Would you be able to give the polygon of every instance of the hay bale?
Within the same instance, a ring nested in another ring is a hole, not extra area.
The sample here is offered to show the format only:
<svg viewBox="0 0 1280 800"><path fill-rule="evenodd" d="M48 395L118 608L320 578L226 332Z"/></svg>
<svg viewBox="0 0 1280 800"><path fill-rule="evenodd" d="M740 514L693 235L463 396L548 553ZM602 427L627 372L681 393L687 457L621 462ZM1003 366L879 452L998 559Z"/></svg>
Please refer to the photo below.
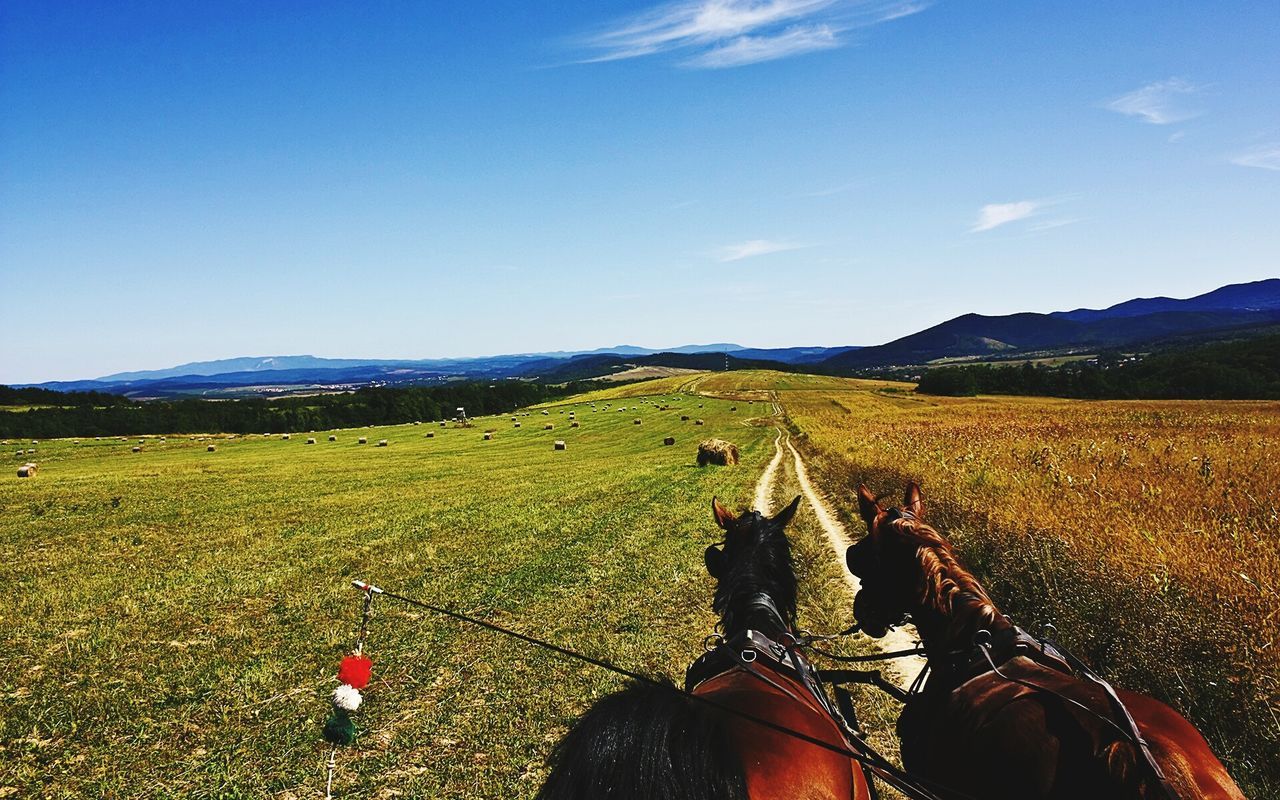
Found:
<svg viewBox="0 0 1280 800"><path fill-rule="evenodd" d="M732 412L736 412L738 407L734 406L730 408L731 413Z"/></svg>
<svg viewBox="0 0 1280 800"><path fill-rule="evenodd" d="M517 421L513 424L514 429L515 428L519 428L521 427L521 423Z"/></svg>
<svg viewBox="0 0 1280 800"><path fill-rule="evenodd" d="M739 459L739 452L736 445L728 441L717 439L708 439L699 444L697 456L697 462L699 466L705 466L710 463L725 466L737 465Z"/></svg>
<svg viewBox="0 0 1280 800"><path fill-rule="evenodd" d="M282 440L289 440L291 435L286 433L281 436Z"/></svg>
<svg viewBox="0 0 1280 800"><path fill-rule="evenodd" d="M337 438L336 435L329 435L328 437L328 441L332 442L336 442Z"/></svg>
<svg viewBox="0 0 1280 800"><path fill-rule="evenodd" d="M486 442L487 441L492 439L492 433L488 432L483 433L483 438Z"/></svg>
<svg viewBox="0 0 1280 800"><path fill-rule="evenodd" d="M131 452L136 454L142 452L142 448L139 446L135 446L131 448Z"/></svg>
<svg viewBox="0 0 1280 800"><path fill-rule="evenodd" d="M447 424L444 420L439 422L439 427L443 427L442 428L447 426Z"/></svg>
<svg viewBox="0 0 1280 800"><path fill-rule="evenodd" d="M511 422L516 423L518 422L518 420L516 416L512 416L511 418Z"/></svg>
<svg viewBox="0 0 1280 800"><path fill-rule="evenodd" d="M663 441L664 446L672 446L676 443L675 437L666 437Z"/></svg>
<svg viewBox="0 0 1280 800"><path fill-rule="evenodd" d="M33 463L26 463L26 464L19 466L17 470L17 477L22 478L29 478L34 476L37 470L37 465Z"/></svg>
<svg viewBox="0 0 1280 800"><path fill-rule="evenodd" d="M377 444L377 447L384 447L388 446L388 440L384 439L380 439Z"/></svg>
<svg viewBox="0 0 1280 800"><path fill-rule="evenodd" d="M215 452L216 450L216 446L212 444L211 444L207 446L207 452Z"/></svg>
<svg viewBox="0 0 1280 800"><path fill-rule="evenodd" d="M307 445L312 445L316 444L316 439L313 437L309 437L306 442Z"/></svg>
<svg viewBox="0 0 1280 800"><path fill-rule="evenodd" d="M566 442L562 440L556 440L553 445L553 449L557 451L561 451L566 450Z"/></svg>
<svg viewBox="0 0 1280 800"><path fill-rule="evenodd" d="M633 420L633 424L638 425L642 424L642 422L641 418L636 418Z"/></svg>
<svg viewBox="0 0 1280 800"><path fill-rule="evenodd" d="M554 429L554 425L552 423L548 423L544 425L544 430L552 430Z"/></svg>
<svg viewBox="0 0 1280 800"><path fill-rule="evenodd" d="M681 421L689 421L690 417L687 415L681 415Z"/></svg>
<svg viewBox="0 0 1280 800"><path fill-rule="evenodd" d="M695 425L700 426L704 425L704 421L701 419L696 419L694 422Z"/></svg>
<svg viewBox="0 0 1280 800"><path fill-rule="evenodd" d="M434 432L428 432L425 436L425 438L434 438Z"/></svg>
<svg viewBox="0 0 1280 800"><path fill-rule="evenodd" d="M362 436L358 438L358 444L367 444L367 437Z"/></svg>
<svg viewBox="0 0 1280 800"><path fill-rule="evenodd" d="M571 422L571 428L576 428L580 427L580 425L578 421L575 420Z"/></svg>

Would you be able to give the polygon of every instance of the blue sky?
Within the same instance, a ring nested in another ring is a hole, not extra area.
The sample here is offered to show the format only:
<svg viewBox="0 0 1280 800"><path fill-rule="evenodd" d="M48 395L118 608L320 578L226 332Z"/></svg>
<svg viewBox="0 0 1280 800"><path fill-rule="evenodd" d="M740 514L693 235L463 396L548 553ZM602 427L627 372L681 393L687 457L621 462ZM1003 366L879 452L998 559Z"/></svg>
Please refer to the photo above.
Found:
<svg viewBox="0 0 1280 800"><path fill-rule="evenodd" d="M1197 294L1223 284L1280 275L1280 3L1058 3L867 0L417 3L53 3L12 0L0 5L0 293L10 329L0 345L0 382L79 378L208 358L301 353L338 357L423 357L712 341L758 346L880 343L960 314L1103 306L1135 296Z"/></svg>

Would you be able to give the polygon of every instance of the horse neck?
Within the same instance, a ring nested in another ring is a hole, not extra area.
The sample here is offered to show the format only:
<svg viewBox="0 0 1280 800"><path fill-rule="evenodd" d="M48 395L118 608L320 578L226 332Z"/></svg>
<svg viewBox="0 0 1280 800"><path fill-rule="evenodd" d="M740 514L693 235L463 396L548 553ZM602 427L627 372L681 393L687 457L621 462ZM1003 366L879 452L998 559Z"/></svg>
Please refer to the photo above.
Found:
<svg viewBox="0 0 1280 800"><path fill-rule="evenodd" d="M1010 628L1011 624L999 611L977 579L956 560L950 548L939 538L940 544L922 546L919 551L920 565L924 588L919 606L911 611L911 615L928 654L941 656L969 648L976 633L981 630L996 632Z"/></svg>
<svg viewBox="0 0 1280 800"><path fill-rule="evenodd" d="M791 626L786 617L787 613L771 592L759 591L735 595L729 603L728 610L722 619L722 626L727 637L731 637L745 630L754 630L776 640L786 633L791 633ZM761 596L767 598L767 603L759 600Z"/></svg>

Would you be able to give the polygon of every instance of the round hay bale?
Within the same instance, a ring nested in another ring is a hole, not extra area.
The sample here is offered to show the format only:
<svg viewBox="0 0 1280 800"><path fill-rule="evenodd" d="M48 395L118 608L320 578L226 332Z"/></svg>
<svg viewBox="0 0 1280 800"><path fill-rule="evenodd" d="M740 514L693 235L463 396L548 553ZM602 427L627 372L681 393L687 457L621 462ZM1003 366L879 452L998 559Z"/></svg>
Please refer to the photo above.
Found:
<svg viewBox="0 0 1280 800"><path fill-rule="evenodd" d="M486 442L487 441L492 439L492 433L487 432L483 434L483 438Z"/></svg>
<svg viewBox="0 0 1280 800"><path fill-rule="evenodd" d="M335 442L337 439L336 435L329 435L328 437L328 441L333 442Z"/></svg>
<svg viewBox="0 0 1280 800"><path fill-rule="evenodd" d="M425 436L425 438L434 438L434 432L428 432Z"/></svg>
<svg viewBox="0 0 1280 800"><path fill-rule="evenodd" d="M443 427L442 428L447 426L447 424L444 420L439 422L439 427Z"/></svg>
<svg viewBox="0 0 1280 800"><path fill-rule="evenodd" d="M511 421L514 423L518 422L517 417L513 416L512 418L511 416Z"/></svg>
<svg viewBox="0 0 1280 800"><path fill-rule="evenodd" d="M514 422L513 427L515 428L519 428L521 427L521 423L517 421L518 422Z"/></svg>
<svg viewBox="0 0 1280 800"><path fill-rule="evenodd" d="M316 439L313 437L309 437L306 442L307 445L312 445L316 444Z"/></svg>
<svg viewBox="0 0 1280 800"><path fill-rule="evenodd" d="M633 420L633 424L638 425L642 424L642 419L640 418L636 418Z"/></svg>
<svg viewBox="0 0 1280 800"><path fill-rule="evenodd" d="M212 444L211 444L207 446L207 452L215 452L216 450L216 446Z"/></svg>
<svg viewBox="0 0 1280 800"><path fill-rule="evenodd" d="M699 444L697 456L697 462L699 466L705 466L711 464L726 466L736 465L739 460L739 452L736 444L720 439L708 439Z"/></svg>
<svg viewBox="0 0 1280 800"><path fill-rule="evenodd" d="M704 421L701 419L696 419L694 422L695 425L700 426L704 425Z"/></svg>
<svg viewBox="0 0 1280 800"><path fill-rule="evenodd" d="M561 440L556 440L553 445L553 449L557 451L561 451L566 450L567 446L565 441Z"/></svg>
<svg viewBox="0 0 1280 800"><path fill-rule="evenodd" d="M731 413L732 412L736 412L738 407L734 406L730 408Z"/></svg>
<svg viewBox="0 0 1280 800"><path fill-rule="evenodd" d="M544 430L552 430L554 429L554 425L552 423L548 423L544 425Z"/></svg>
<svg viewBox="0 0 1280 800"><path fill-rule="evenodd" d="M135 446L131 448L131 452L136 454L137 453L141 453L143 449L139 446Z"/></svg>
<svg viewBox="0 0 1280 800"><path fill-rule="evenodd" d="M27 463L18 467L17 472L17 477L22 478L29 478L34 476L37 470L37 465L33 463Z"/></svg>
<svg viewBox="0 0 1280 800"><path fill-rule="evenodd" d="M575 420L571 422L571 428L576 428L580 427L580 423Z"/></svg>
<svg viewBox="0 0 1280 800"><path fill-rule="evenodd" d="M281 436L282 440L289 440L291 435L286 433Z"/></svg>
<svg viewBox="0 0 1280 800"><path fill-rule="evenodd" d="M367 437L362 436L358 438L358 444L366 444L367 442Z"/></svg>
<svg viewBox="0 0 1280 800"><path fill-rule="evenodd" d="M541 414L544 416L549 416L549 411L545 410L542 410Z"/></svg>
<svg viewBox="0 0 1280 800"><path fill-rule="evenodd" d="M664 446L673 446L676 442L675 437L666 437L663 441Z"/></svg>
<svg viewBox="0 0 1280 800"><path fill-rule="evenodd" d="M690 417L687 415L682 415L681 417L681 421L689 421Z"/></svg>
<svg viewBox="0 0 1280 800"><path fill-rule="evenodd" d="M388 446L388 440L384 439L380 439L377 444L377 447L384 447Z"/></svg>

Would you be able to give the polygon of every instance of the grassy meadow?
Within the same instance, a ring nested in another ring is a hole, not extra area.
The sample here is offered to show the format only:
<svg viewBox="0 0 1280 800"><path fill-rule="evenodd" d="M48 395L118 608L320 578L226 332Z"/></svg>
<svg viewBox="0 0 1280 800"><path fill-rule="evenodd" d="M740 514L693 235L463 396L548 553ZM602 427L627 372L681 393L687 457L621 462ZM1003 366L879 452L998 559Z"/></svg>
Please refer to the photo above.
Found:
<svg viewBox="0 0 1280 800"><path fill-rule="evenodd" d="M1280 403L1208 401L1080 401L1016 397L944 398L915 395L909 385L805 376L733 373L706 379L701 389L732 391L773 385L813 476L841 512L850 530L863 531L852 490L861 481L896 500L908 479L924 486L927 519L949 535L1006 612L1027 628L1052 621L1062 640L1118 684L1160 696L1194 721L1254 797L1280 793L1280 564Z"/></svg>
<svg viewBox="0 0 1280 800"><path fill-rule="evenodd" d="M34 480L0 480L0 578L10 590L0 615L0 797L322 797L327 746L320 737L337 662L352 641L360 604L351 577L451 606L649 673L680 677L714 623L701 549L718 538L708 511L712 495L742 508L774 451L773 400L817 483L853 533L862 531L852 490L863 479L877 491L898 493L908 478L923 483L929 519L949 534L1005 610L1026 626L1052 620L1062 640L1119 683L1162 696L1198 724L1254 797L1276 793L1280 705L1276 542L1280 531L1280 403L1092 402L1014 398L932 398L913 395L910 385L779 373L733 372L682 375L594 392L522 416L479 419L472 428L413 425L278 436L144 441L51 441L35 444L41 470ZM541 780L548 748L590 701L620 684L608 674L388 601L377 603L368 649L376 664L355 745L340 752L335 787L338 797L531 797ZM802 581L802 623L816 631L842 628L852 616L839 565L804 505L792 529ZM858 700L874 741L892 753L895 706L867 691ZM696 468L695 443L712 435L736 442L744 459L736 468ZM788 459L784 459L773 504L798 493Z"/></svg>
<svg viewBox="0 0 1280 800"><path fill-rule="evenodd" d="M361 595L347 584L352 577L469 612L651 673L680 678L714 622L701 550L718 537L709 510L711 496L745 507L773 450L774 427L751 417L768 409L706 398L680 397L662 412L627 385L628 410L593 411L585 401L535 410L515 429L509 416L476 420L473 428L410 425L330 432L279 437L148 438L135 455L137 440L39 442L36 479L0 481L0 575L10 598L1 611L0 797L323 797L327 745L319 738L338 661L353 640ZM537 789L549 747L590 700L621 685L612 675L389 602L377 603L368 647L376 675L356 720L364 732L354 746L339 752L336 796L527 797ZM801 517L796 542L806 579L806 619L816 628L835 627L848 613L831 553ZM694 467L696 441L714 434L738 443L744 460L737 468ZM574 408L582 427L570 429L566 410ZM681 380L643 388L673 391ZM565 439L567 451L552 451L553 439Z"/></svg>

